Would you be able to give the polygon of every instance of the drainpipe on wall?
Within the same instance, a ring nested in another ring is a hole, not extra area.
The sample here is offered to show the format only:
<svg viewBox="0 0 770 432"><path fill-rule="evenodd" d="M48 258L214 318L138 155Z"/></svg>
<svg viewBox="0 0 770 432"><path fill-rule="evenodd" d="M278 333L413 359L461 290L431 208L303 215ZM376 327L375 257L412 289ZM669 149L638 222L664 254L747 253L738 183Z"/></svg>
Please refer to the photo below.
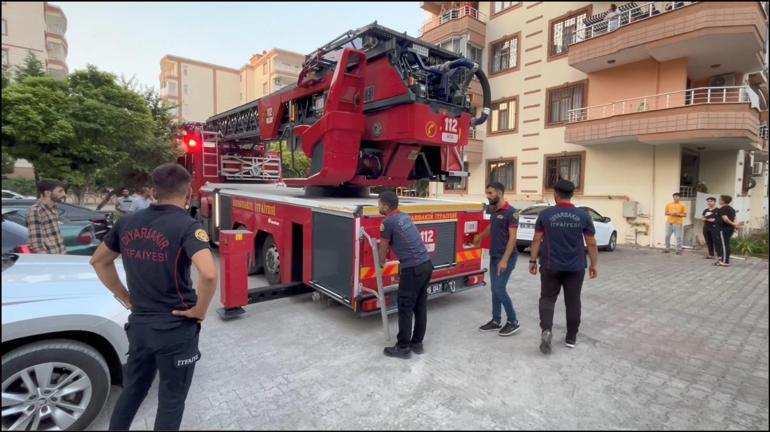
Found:
<svg viewBox="0 0 770 432"><path fill-rule="evenodd" d="M656 172L656 146L653 146L653 163L652 168L653 172L652 176L651 211L651 221L649 233L650 243L650 247L655 247L655 219L657 215L656 207L655 203Z"/></svg>

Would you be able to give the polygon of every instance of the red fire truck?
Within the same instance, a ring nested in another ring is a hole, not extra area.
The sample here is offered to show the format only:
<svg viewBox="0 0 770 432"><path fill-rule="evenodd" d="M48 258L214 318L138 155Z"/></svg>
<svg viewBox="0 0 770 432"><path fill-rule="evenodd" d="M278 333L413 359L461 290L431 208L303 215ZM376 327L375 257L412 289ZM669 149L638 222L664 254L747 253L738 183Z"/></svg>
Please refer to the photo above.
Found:
<svg viewBox="0 0 770 432"><path fill-rule="evenodd" d="M490 111L489 82L478 65L453 53L373 23L343 35L307 56L297 83L265 97L209 118L205 124L187 125L182 141L186 155L180 160L192 173L196 193L191 211L202 220L223 253L222 293L224 318L242 313L241 305L313 290L351 308L357 314L393 311L396 307L398 264L391 255L385 267L379 268L376 245L382 219L369 187L403 187L421 180L448 182L461 180L467 173L462 170L463 152L471 128L484 123ZM435 266L428 299L485 285L481 249L473 246L472 237L484 228L483 208L481 204L403 197L399 208L415 220ZM484 96L483 113L474 118L468 88L474 78L480 82ZM294 165L284 155L301 151L310 161L308 172L285 172ZM271 286L247 289L247 273L263 272ZM236 248L249 256L231 254Z"/></svg>

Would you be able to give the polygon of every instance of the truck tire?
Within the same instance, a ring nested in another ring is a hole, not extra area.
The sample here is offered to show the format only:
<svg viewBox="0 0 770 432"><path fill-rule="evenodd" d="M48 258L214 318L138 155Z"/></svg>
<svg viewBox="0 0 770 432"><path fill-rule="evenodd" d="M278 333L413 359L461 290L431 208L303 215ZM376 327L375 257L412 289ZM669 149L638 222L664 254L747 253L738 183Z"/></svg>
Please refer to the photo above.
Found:
<svg viewBox="0 0 770 432"><path fill-rule="evenodd" d="M280 259L279 252L273 237L270 235L266 237L262 250L262 264L263 262L265 276L270 285L276 285L280 283Z"/></svg>
<svg viewBox="0 0 770 432"><path fill-rule="evenodd" d="M111 384L108 366L101 354L90 346L77 341L62 339L54 339L33 343L16 349L2 356L2 391L4 395L2 409L2 429L7 430L17 426L23 429L42 430L58 427L65 430L80 430L86 428L99 413L107 400ZM18 403L7 403L18 396ZM34 388L28 388L26 383L34 383ZM68 379L74 382L63 385ZM62 386L57 390L53 390L57 385ZM6 397L11 394L16 397Z"/></svg>

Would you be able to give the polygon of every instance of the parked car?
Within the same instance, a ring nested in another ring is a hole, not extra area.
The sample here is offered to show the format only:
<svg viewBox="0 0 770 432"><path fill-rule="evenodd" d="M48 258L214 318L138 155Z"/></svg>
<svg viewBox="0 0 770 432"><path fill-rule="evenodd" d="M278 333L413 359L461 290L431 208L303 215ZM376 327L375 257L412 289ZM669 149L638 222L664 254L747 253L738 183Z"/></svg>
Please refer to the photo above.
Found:
<svg viewBox="0 0 770 432"><path fill-rule="evenodd" d="M108 398L111 385L122 385L128 342L124 329L129 313L102 284L90 266L87 257L59 255L36 255L2 254L2 430L47 430L51 429L78 430L86 428L100 412ZM116 262L120 278L126 281L121 262Z"/></svg>
<svg viewBox="0 0 770 432"><path fill-rule="evenodd" d="M29 196L25 196L9 190L2 190L2 198L3 200L8 199L35 199L35 197Z"/></svg>
<svg viewBox="0 0 770 432"><path fill-rule="evenodd" d="M59 203L55 205L59 208L59 219L63 221L74 222L90 222L94 224L94 230L97 240L102 240L107 233L112 227L112 212L106 211L98 211L68 203ZM38 201L33 199L15 200L9 200L3 199L3 209L27 209ZM26 217L26 210L21 213Z"/></svg>
<svg viewBox="0 0 770 432"><path fill-rule="evenodd" d="M59 212L60 220L72 222L90 222L94 224L95 235L98 240L102 240L105 234L111 229L113 221L112 212L106 212L96 211L83 207L67 203L58 203L57 205ZM26 217L26 212L37 200L2 200L2 209L18 209L23 216Z"/></svg>
<svg viewBox="0 0 770 432"><path fill-rule="evenodd" d="M617 230L611 222L610 217L604 217L594 210L586 206L579 205L576 207L589 213L594 223L596 231L595 237L600 250L614 251L617 245ZM517 232L517 249L522 252L531 245L535 232L535 223L539 214L545 209L549 207L549 204L539 204L534 206L528 207L521 211L519 215L519 228Z"/></svg>
<svg viewBox="0 0 770 432"><path fill-rule="evenodd" d="M2 219L2 254L12 252L29 253L29 245L28 230L23 226L9 220L6 220L4 216Z"/></svg>
<svg viewBox="0 0 770 432"><path fill-rule="evenodd" d="M83 221L85 222L60 222L60 227L67 254L72 255L93 255L100 242L96 237L94 227L91 222ZM9 221L19 225L24 228L26 238L24 242L16 245L29 245L27 232L26 209L15 209L3 207L2 212L3 223Z"/></svg>

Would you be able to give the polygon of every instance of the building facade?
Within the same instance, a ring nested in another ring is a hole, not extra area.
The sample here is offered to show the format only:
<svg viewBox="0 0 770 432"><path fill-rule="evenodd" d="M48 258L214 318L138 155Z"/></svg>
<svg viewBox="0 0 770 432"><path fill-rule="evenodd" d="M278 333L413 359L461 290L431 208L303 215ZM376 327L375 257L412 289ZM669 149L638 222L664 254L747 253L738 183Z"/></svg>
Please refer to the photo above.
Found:
<svg viewBox="0 0 770 432"><path fill-rule="evenodd" d="M68 46L66 38L67 20L63 10L59 7L46 2L2 2L2 65L10 65L12 72L14 67L22 65L31 51L44 66L48 75L57 78L64 78L69 73L66 61Z"/></svg>
<svg viewBox="0 0 770 432"><path fill-rule="evenodd" d="M167 104L175 106L174 111L180 121L203 122L209 117L274 92L296 81L304 59L303 55L280 49L273 49L251 57L248 63L239 69L235 69L170 55L164 56L161 60L160 88L161 97Z"/></svg>
<svg viewBox="0 0 770 432"><path fill-rule="evenodd" d="M758 228L767 221L767 140L766 136L767 108L767 2L682 2L618 3L620 14L614 19L606 18L610 2L421 2L427 21L422 30L422 39L480 58L476 48L481 47L481 65L490 79L493 103L491 120L475 136L482 139L480 153L467 158L471 176L466 184L448 190L435 185L437 195L477 201L483 200L484 186L493 179L505 183L510 200L523 204L552 201L552 185L561 177L577 184L576 201L610 217L618 230L618 242L652 246L663 245L665 233L665 207L674 192L680 192L691 209L686 225L686 243L694 244L698 223L692 216L700 205L697 192L733 195L740 219Z"/></svg>

